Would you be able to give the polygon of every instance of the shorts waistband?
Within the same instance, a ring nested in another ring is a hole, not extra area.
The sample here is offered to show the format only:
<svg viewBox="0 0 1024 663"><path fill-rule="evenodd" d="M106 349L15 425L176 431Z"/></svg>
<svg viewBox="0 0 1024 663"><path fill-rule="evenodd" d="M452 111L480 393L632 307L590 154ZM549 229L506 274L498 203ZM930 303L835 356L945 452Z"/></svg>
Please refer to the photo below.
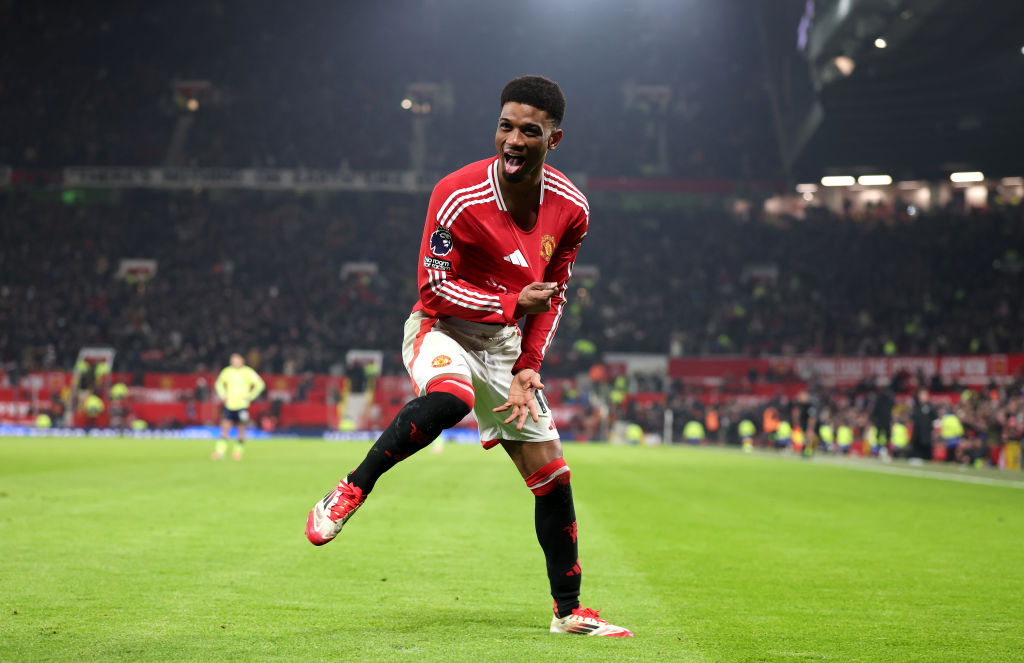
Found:
<svg viewBox="0 0 1024 663"><path fill-rule="evenodd" d="M509 333L512 329L513 325L482 323L463 320L462 319L449 317L450 318L439 318L439 322L445 326L460 333L473 336L485 338L491 338Z"/></svg>
<svg viewBox="0 0 1024 663"><path fill-rule="evenodd" d="M484 350L500 346L517 333L518 328L514 326L471 322L456 318L446 318L438 320L436 327L450 334L468 347L478 350Z"/></svg>

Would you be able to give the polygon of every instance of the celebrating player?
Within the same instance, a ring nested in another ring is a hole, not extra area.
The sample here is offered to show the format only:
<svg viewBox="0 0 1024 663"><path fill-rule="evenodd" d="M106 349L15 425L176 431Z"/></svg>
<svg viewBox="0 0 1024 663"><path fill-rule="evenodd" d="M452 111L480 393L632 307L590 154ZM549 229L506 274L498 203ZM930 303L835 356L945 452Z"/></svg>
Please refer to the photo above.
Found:
<svg viewBox="0 0 1024 663"><path fill-rule="evenodd" d="M440 180L431 196L417 265L420 299L406 323L403 356L418 397L406 404L372 447L363 462L310 510L305 535L318 546L333 539L370 493L379 477L395 464L430 444L442 431L459 423L473 409L485 450L501 444L535 496L535 528L544 553L554 606L550 632L620 637L633 636L630 631L603 621L595 610L580 608L581 569L577 553L577 528L568 466L563 458L559 436L541 390L540 368L562 314L567 286L579 246L587 233L589 210L585 197L563 174L545 164L546 154L559 145L565 100L559 85L540 76L521 76L503 88L495 144L498 155L468 165Z"/></svg>
<svg viewBox="0 0 1024 663"><path fill-rule="evenodd" d="M246 426L249 420L249 404L265 389L265 382L252 368L246 365L243 356L235 352L230 358L230 364L221 371L215 383L215 390L222 403L221 436L211 457L215 460L223 459L227 450L230 429L233 424L237 426L238 435L233 452L233 459L241 461L245 440Z"/></svg>

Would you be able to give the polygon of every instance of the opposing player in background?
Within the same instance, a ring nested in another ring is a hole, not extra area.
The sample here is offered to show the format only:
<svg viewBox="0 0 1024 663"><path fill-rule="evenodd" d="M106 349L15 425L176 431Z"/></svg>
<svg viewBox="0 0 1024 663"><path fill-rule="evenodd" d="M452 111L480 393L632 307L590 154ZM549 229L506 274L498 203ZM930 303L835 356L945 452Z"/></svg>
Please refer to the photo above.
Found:
<svg viewBox="0 0 1024 663"><path fill-rule="evenodd" d="M265 382L252 368L246 365L243 356L235 352L230 358L230 363L220 373L215 383L215 390L222 403L221 436L212 455L213 460L219 460L224 458L228 447L231 425L237 426L238 434L232 455L235 460L241 460L243 456L246 428L250 418L248 409L252 401L260 395L265 387Z"/></svg>
<svg viewBox="0 0 1024 663"><path fill-rule="evenodd" d="M565 100L559 85L541 76L523 76L512 81L503 89L495 143L497 155L466 166L439 181L431 197L417 266L420 298L406 323L403 356L418 397L406 404L369 451L364 461L311 509L305 534L313 544L322 545L333 539L366 498L383 472L431 443L444 430L454 426L474 409L484 449L502 445L535 497L535 529L544 553L554 606L550 632L623 637L633 634L600 618L596 611L580 607L581 568L577 553L577 527L568 468L550 411L541 393L540 368L561 317L574 260L588 229L589 207L584 195L561 173L545 164L546 154L559 145Z"/></svg>

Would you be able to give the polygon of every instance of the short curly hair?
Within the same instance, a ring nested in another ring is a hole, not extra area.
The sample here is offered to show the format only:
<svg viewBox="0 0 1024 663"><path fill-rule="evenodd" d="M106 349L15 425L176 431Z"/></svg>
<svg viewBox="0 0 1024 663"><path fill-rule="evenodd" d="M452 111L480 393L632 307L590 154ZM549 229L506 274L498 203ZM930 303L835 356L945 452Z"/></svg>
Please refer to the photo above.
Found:
<svg viewBox="0 0 1024 663"><path fill-rule="evenodd" d="M547 113L549 118L553 120L556 127L560 125L564 116L566 102L564 94L558 84L551 80L542 76L531 75L517 77L509 82L501 92L501 107L510 102L527 104Z"/></svg>

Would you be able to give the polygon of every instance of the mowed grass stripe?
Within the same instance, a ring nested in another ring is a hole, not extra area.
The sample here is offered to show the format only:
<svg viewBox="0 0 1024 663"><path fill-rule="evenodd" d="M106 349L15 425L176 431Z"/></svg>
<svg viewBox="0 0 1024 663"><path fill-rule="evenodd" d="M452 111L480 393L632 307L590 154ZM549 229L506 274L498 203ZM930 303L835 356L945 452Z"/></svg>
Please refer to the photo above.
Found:
<svg viewBox="0 0 1024 663"><path fill-rule="evenodd" d="M639 518L617 529L622 539L646 542L635 547L636 560L653 575L667 611L678 613L695 641L707 644L706 655L716 660L786 660L789 656L846 660L941 660L955 650L985 652L988 660L1020 660L1007 643L1024 644L1014 627L1015 599L1022 589L1021 550L1011 542L1021 534L1021 499L1016 490L862 474L842 468L793 463L764 463L764 459L710 449L649 449L614 464L600 462L601 455L617 456L615 449L595 448L589 461L616 475L618 495L628 495L629 503L646 505L653 517Z"/></svg>
<svg viewBox="0 0 1024 663"><path fill-rule="evenodd" d="M359 660L388 660L397 652L448 658L451 647L484 660L512 633L534 641L542 653L551 647L546 580L532 525L533 498L504 454L452 447L439 457L426 452L390 473L339 541L318 550L301 536L308 506L366 451L365 445L326 445L321 443L255 444L242 464L206 462L207 445L180 441L170 450L160 445L112 442L105 449L113 455L101 460L97 448L48 449L79 457L78 468L33 473L11 492L31 501L17 528L26 561L51 534L32 529L31 523L60 517L68 525L44 548L49 562L22 575L47 578L10 586L23 604L46 610L20 609L21 623L37 616L60 637L77 641L88 634L103 642L104 655L138 658L145 652L175 651L172 660L250 660L254 655L291 660L300 651L337 661L338 648L364 641ZM297 650L276 653L264 639L280 632L303 645ZM96 597L113 599L97 606L104 620L75 609ZM283 609L302 621L292 624L265 617ZM31 647L26 653L46 657L46 647ZM235 634L226 641L215 629ZM466 637L475 630L484 640Z"/></svg>
<svg viewBox="0 0 1024 663"><path fill-rule="evenodd" d="M1020 491L863 472L812 463L784 463L712 449L567 446L579 514L585 602L639 633L632 641L549 636L546 577L532 527L533 499L503 452L451 445L441 455L423 452L390 472L337 541L319 549L308 544L301 533L308 507L363 456L367 445L296 441L256 442L242 463L210 463L208 444L197 441L0 440L0 660L685 660L715 661L816 660L1023 660L1018 600L1024 587Z"/></svg>
<svg viewBox="0 0 1024 663"><path fill-rule="evenodd" d="M812 462L819 464L835 465L848 469L886 474L894 474L910 477L1020 489L1024 489L1024 473L1002 471L991 468L969 468L958 464L953 466L943 465L927 465L915 467L903 462L891 465L882 463L874 459L857 459L822 457L814 457Z"/></svg>

